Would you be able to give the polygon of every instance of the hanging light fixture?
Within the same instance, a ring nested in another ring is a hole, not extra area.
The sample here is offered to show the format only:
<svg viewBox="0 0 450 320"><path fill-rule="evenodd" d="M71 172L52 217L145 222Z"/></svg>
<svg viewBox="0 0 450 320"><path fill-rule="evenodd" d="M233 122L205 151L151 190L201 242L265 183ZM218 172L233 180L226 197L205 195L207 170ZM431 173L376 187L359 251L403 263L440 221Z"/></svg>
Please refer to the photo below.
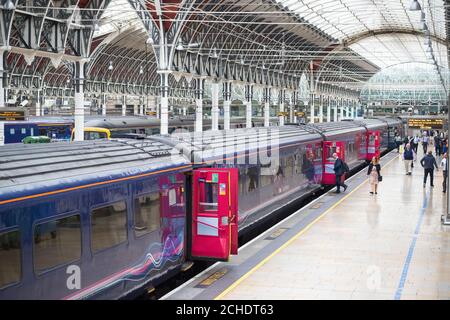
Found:
<svg viewBox="0 0 450 320"><path fill-rule="evenodd" d="M150 36L146 41L147 44L154 44L154 41L152 37Z"/></svg>
<svg viewBox="0 0 450 320"><path fill-rule="evenodd" d="M216 48L214 48L213 51L213 56L212 57L216 59L218 58L218 56Z"/></svg>
<svg viewBox="0 0 450 320"><path fill-rule="evenodd" d="M409 10L412 11L417 11L421 10L421 7L418 1L419 0L412 0L410 4Z"/></svg>
<svg viewBox="0 0 450 320"><path fill-rule="evenodd" d="M140 66L139 74L143 74L144 70L143 72L143 68L144 67Z"/></svg>
<svg viewBox="0 0 450 320"><path fill-rule="evenodd" d="M111 70L109 71L113 70L113 65L111 60L109 63L108 70Z"/></svg>
<svg viewBox="0 0 450 320"><path fill-rule="evenodd" d="M6 10L15 10L16 8L14 2L11 0L7 0L3 7Z"/></svg>
<svg viewBox="0 0 450 320"><path fill-rule="evenodd" d="M245 62L242 56L241 56L240 60L240 64L243 65L245 64Z"/></svg>
<svg viewBox="0 0 450 320"><path fill-rule="evenodd" d="M182 51L183 49L184 51L184 47L181 41L181 39L178 43L177 48L176 46L176 50Z"/></svg>

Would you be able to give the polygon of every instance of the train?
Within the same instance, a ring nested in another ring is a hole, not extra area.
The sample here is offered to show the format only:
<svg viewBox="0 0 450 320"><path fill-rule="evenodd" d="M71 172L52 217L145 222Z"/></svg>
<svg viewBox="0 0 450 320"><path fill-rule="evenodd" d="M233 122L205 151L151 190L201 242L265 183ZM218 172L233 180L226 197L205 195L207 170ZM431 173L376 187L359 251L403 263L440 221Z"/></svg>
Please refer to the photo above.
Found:
<svg viewBox="0 0 450 320"><path fill-rule="evenodd" d="M154 135L141 139L115 139L39 145L7 145L2 147L2 160L0 164L0 260L8 263L0 263L0 299L133 299L184 270L191 261L225 261L238 252L238 240L263 222L280 214L287 205L309 196L335 183L331 155L336 152L344 159L352 170L363 166L372 158L390 150L394 134L405 136L401 120L388 118L337 122L309 125L291 124L279 127L240 128L224 131L198 133L186 132L168 136Z"/></svg>
<svg viewBox="0 0 450 320"><path fill-rule="evenodd" d="M89 116L85 118L85 127L84 132L85 140L105 139L114 138L130 138L139 139L145 137L146 135L159 134L160 123L159 119L143 116L109 117ZM29 121L1 121L0 125L3 129L4 135L4 144L17 143L21 143L25 137L32 136L46 136L52 139L52 141L68 141L73 140L73 135L74 121L73 117L30 117ZM177 118L169 119L169 133L178 130L194 131L195 120L192 118L182 118ZM242 117L236 117L231 119L230 124L230 128L241 128L245 126L246 120ZM253 126L263 126L264 120L260 117L256 117L253 121ZM211 119L203 119L203 130L211 129ZM276 125L279 118L272 117L270 120L271 125ZM223 119L220 119L219 125L219 129L223 129Z"/></svg>

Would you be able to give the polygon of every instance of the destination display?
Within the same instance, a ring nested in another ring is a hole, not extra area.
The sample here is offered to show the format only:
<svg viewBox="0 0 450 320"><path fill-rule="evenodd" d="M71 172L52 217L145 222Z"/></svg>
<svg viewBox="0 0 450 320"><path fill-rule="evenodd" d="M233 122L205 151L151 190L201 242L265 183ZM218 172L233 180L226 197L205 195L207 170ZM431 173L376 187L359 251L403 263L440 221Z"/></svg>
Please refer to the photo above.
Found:
<svg viewBox="0 0 450 320"><path fill-rule="evenodd" d="M26 116L25 114L25 110L9 109L0 109L0 121L24 121Z"/></svg>
<svg viewBox="0 0 450 320"><path fill-rule="evenodd" d="M410 118L412 119L408 119L408 126L409 128L428 129L442 129L444 123L443 119L417 118Z"/></svg>

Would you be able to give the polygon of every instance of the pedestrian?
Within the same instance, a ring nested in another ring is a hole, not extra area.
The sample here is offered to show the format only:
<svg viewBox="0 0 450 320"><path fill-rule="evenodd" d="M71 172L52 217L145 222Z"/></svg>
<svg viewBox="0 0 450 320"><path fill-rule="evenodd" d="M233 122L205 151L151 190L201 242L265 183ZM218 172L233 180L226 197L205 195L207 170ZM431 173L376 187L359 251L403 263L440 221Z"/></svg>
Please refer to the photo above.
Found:
<svg viewBox="0 0 450 320"><path fill-rule="evenodd" d="M439 136L439 135L436 134L434 137L434 142L435 152L436 156L440 156L441 154L441 140Z"/></svg>
<svg viewBox="0 0 450 320"><path fill-rule="evenodd" d="M447 154L445 154L444 153L443 158L441 161L441 167L443 171L443 185L442 183L443 189L443 193L446 193L447 180L448 174L448 169Z"/></svg>
<svg viewBox="0 0 450 320"><path fill-rule="evenodd" d="M434 166L438 172L438 168L435 157L432 155L432 151L431 150L421 159L420 163L424 169L424 181L423 186L425 189L428 175L430 175L430 187L434 187L433 181L434 177Z"/></svg>
<svg viewBox="0 0 450 320"><path fill-rule="evenodd" d="M340 193L340 189L341 185L344 189L344 193L348 187L345 183L341 182L342 176L346 174L345 173L349 171L347 165L343 160L338 157L337 153L333 153L333 158L335 159L334 166L334 170L336 178L336 189L337 189L335 193Z"/></svg>
<svg viewBox="0 0 450 320"><path fill-rule="evenodd" d="M411 168L414 157L414 153L412 149L411 148L410 144L407 144L404 151L403 156L406 175L411 175Z"/></svg>
<svg viewBox="0 0 450 320"><path fill-rule="evenodd" d="M402 142L401 136L398 134L396 134L395 139L394 137L397 149L398 154L400 151L400 146Z"/></svg>
<svg viewBox="0 0 450 320"><path fill-rule="evenodd" d="M369 176L369 182L371 186L371 189L370 194L373 195L374 193L377 194L377 190L378 184L381 180L381 167L379 163L379 161L377 157L373 157L371 163L369 164L368 171L367 175Z"/></svg>
<svg viewBox="0 0 450 320"><path fill-rule="evenodd" d="M425 133L422 138L422 143L424 155L425 154L427 153L428 141L428 137Z"/></svg>
<svg viewBox="0 0 450 320"><path fill-rule="evenodd" d="M419 141L420 140L418 135L416 134L413 139L413 143L412 147L415 153L417 154Z"/></svg>
<svg viewBox="0 0 450 320"><path fill-rule="evenodd" d="M442 142L442 149L441 147L442 151L440 152L444 153L447 153L448 149L448 143L447 145L448 141L447 138L444 138Z"/></svg>

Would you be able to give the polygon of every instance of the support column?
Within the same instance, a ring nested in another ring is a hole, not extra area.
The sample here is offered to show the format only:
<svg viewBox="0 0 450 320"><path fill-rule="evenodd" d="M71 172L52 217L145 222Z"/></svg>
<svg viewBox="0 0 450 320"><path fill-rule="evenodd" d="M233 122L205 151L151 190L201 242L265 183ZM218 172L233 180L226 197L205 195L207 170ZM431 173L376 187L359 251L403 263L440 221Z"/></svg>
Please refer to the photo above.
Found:
<svg viewBox="0 0 450 320"><path fill-rule="evenodd" d="M212 83L211 87L212 107L211 114L212 118L211 123L212 121L212 130L219 130L219 83Z"/></svg>
<svg viewBox="0 0 450 320"><path fill-rule="evenodd" d="M133 107L133 114L136 115L138 114L138 105L133 105L134 109Z"/></svg>
<svg viewBox="0 0 450 320"><path fill-rule="evenodd" d="M106 99L106 94L102 94L101 99L102 115L102 116L106 116L106 103L107 97Z"/></svg>
<svg viewBox="0 0 450 320"><path fill-rule="evenodd" d="M126 116L126 97L124 94L122 97L122 116Z"/></svg>
<svg viewBox="0 0 450 320"><path fill-rule="evenodd" d="M285 118L284 113L285 92L285 89L280 89L279 94L279 111L281 115L277 118L279 118L279 126L284 126L284 122Z"/></svg>
<svg viewBox="0 0 450 320"><path fill-rule="evenodd" d="M323 97L321 94L319 97L319 123L322 123L323 121Z"/></svg>
<svg viewBox="0 0 450 320"><path fill-rule="evenodd" d="M142 115L140 116L144 115L144 99L141 95L141 97L139 97L139 115Z"/></svg>
<svg viewBox="0 0 450 320"><path fill-rule="evenodd" d="M203 130L203 103L204 83L204 79L198 78L199 79L195 79L195 94L196 100L195 98L196 108L195 132L202 132Z"/></svg>
<svg viewBox="0 0 450 320"><path fill-rule="evenodd" d="M330 105L331 100L330 96L327 96L327 122L331 122L331 103Z"/></svg>
<svg viewBox="0 0 450 320"><path fill-rule="evenodd" d="M264 109L264 125L265 127L269 127L270 123L270 108L271 92L271 88L266 87L266 88L263 89L263 93Z"/></svg>
<svg viewBox="0 0 450 320"><path fill-rule="evenodd" d="M160 113L159 111L160 119L160 132L163 136L168 134L168 107L169 103L168 99L169 91L168 77L168 73L164 72L160 73ZM157 115L159 109L157 103L157 101L155 104L157 112ZM155 98L154 101L156 100Z"/></svg>
<svg viewBox="0 0 450 320"><path fill-rule="evenodd" d="M251 128L252 126L252 106L253 90L253 86L249 84L248 84L246 85L245 86L245 95L246 115L246 128Z"/></svg>
<svg viewBox="0 0 450 320"><path fill-rule="evenodd" d="M43 113L41 110L41 95L40 91L42 90L37 90L36 108L36 116L40 116L44 114Z"/></svg>
<svg viewBox="0 0 450 320"><path fill-rule="evenodd" d="M223 98L224 118L224 130L230 130L230 116L231 96L231 82L223 82Z"/></svg>
<svg viewBox="0 0 450 320"><path fill-rule="evenodd" d="M344 117L344 107L343 100L344 99L340 98L337 100L339 101L340 109L340 119L339 119L341 122Z"/></svg>
<svg viewBox="0 0 450 320"><path fill-rule="evenodd" d="M4 56L6 53L6 51L2 50L0 50L0 108L2 108L6 106L6 98L4 84L4 76L5 78L4 69L5 71L4 64ZM1 136L0 138L1 140Z"/></svg>
<svg viewBox="0 0 450 320"><path fill-rule="evenodd" d="M334 106L333 121L336 122L338 121L338 100L337 98L333 98L334 102Z"/></svg>
<svg viewBox="0 0 450 320"><path fill-rule="evenodd" d="M292 91L289 102L290 102L290 111L289 122L292 123L294 122L294 106L296 105L295 100L296 102L296 91Z"/></svg>
<svg viewBox="0 0 450 320"><path fill-rule="evenodd" d="M75 63L74 77L75 91L74 98L75 102L74 119L74 141L84 141L84 90L85 66L86 60L82 60Z"/></svg>

